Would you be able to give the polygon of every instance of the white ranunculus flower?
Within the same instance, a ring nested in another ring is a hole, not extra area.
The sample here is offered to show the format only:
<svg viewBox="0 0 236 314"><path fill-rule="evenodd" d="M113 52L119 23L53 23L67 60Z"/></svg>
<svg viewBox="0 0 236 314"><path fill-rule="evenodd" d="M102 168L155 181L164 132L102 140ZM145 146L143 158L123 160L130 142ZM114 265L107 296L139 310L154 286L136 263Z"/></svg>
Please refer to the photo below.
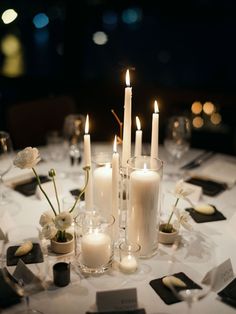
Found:
<svg viewBox="0 0 236 314"><path fill-rule="evenodd" d="M42 227L43 227L47 224L49 223L53 223L53 220L54 216L51 212L47 211L49 212L44 212L41 216L39 222Z"/></svg>
<svg viewBox="0 0 236 314"><path fill-rule="evenodd" d="M14 163L15 166L22 169L30 169L36 166L39 161L40 161L40 157L39 152L37 148L27 147L25 149L17 153L17 154L13 163Z"/></svg>
<svg viewBox="0 0 236 314"><path fill-rule="evenodd" d="M177 221L175 221L174 225L178 230L181 224L185 229L186 229L190 231L194 229L193 228L191 224L189 222L190 218L190 214L187 212L182 212L177 208L175 208L174 212L177 218Z"/></svg>
<svg viewBox="0 0 236 314"><path fill-rule="evenodd" d="M177 197L175 198L184 199L193 192L193 190L189 188L185 188L184 186L184 182L183 180L179 180L176 184L174 193L173 194Z"/></svg>
<svg viewBox="0 0 236 314"><path fill-rule="evenodd" d="M55 225L57 229L63 231L67 229L69 227L70 227L73 221L72 215L68 212L61 212L60 214L55 217Z"/></svg>
<svg viewBox="0 0 236 314"><path fill-rule="evenodd" d="M51 239L55 237L57 233L57 228L56 228L54 223L48 223L43 226L42 231L43 236L47 239Z"/></svg>

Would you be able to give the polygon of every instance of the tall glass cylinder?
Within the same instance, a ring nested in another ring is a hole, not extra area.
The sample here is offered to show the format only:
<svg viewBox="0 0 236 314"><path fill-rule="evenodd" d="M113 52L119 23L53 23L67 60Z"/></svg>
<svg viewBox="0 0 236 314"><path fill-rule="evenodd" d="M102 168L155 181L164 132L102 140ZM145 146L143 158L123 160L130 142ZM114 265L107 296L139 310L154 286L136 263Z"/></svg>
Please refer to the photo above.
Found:
<svg viewBox="0 0 236 314"><path fill-rule="evenodd" d="M161 160L147 156L136 156L138 157L133 157L128 160L128 208L127 217L126 236L128 241L137 243L141 246L140 257L146 258L150 257L156 253L158 246L158 236L159 214L159 210L161 198L161 188L163 167L163 163Z"/></svg>

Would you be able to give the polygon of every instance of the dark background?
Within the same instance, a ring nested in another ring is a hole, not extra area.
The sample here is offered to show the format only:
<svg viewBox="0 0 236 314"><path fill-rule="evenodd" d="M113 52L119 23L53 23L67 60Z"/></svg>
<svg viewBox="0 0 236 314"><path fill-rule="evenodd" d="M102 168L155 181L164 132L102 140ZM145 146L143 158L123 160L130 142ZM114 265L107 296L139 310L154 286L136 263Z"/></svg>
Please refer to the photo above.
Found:
<svg viewBox="0 0 236 314"><path fill-rule="evenodd" d="M11 114L12 108L19 107L23 103L30 103L31 108L38 108L33 102L47 100L54 102L45 118L32 118L31 128L41 125L40 136L34 144L31 139L28 145L44 144L48 129L61 128L62 119L59 115L60 102L57 97L64 96L69 97L75 105L76 112L90 115L92 141L99 141L111 140L118 131L118 126L111 112L113 108L122 120L126 68L130 69L133 92L133 121L138 114L141 119L145 142L150 140L153 103L157 97L160 111L160 140L162 144L167 119L170 115L183 113L194 119L191 106L194 101L199 101L203 104L207 101L211 101L222 118L221 123L215 126L211 123L208 115L201 113L205 124L200 128L193 128L192 137L192 146L236 155L236 130L235 119L236 81L235 77L236 69L236 1L209 1L205 0L171 1L143 1L107 1L103 0L71 1L29 1L25 0L11 1L3 0L0 7L0 16L7 8L14 8L18 14L17 20L9 24L4 24L0 20L0 38L1 42L7 34L13 34L21 41L24 72L11 78L1 70L0 83L0 129L5 129L11 132L14 141L14 134L22 131L26 123L17 124ZM34 16L43 11L49 18L49 24L37 30L32 21ZM107 43L103 45L94 44L93 36L96 31L103 31L107 36ZM6 57L1 49L0 64L2 69ZM17 113L17 117L26 116L25 109ZM14 144L17 149L23 144L15 140ZM133 122L133 134L136 128Z"/></svg>

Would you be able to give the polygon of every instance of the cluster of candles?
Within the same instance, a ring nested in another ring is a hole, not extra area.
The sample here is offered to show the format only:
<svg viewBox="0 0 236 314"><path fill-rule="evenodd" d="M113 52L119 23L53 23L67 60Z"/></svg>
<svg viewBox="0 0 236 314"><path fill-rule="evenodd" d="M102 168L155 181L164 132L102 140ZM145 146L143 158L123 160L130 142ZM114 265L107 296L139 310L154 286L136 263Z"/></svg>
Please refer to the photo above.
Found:
<svg viewBox="0 0 236 314"><path fill-rule="evenodd" d="M94 205L107 213L105 214L112 214L115 219L114 229L115 241L117 241L119 236L119 193L120 167L126 168L128 159L131 157L131 133L132 111L132 88L130 85L130 79L129 70L126 71L126 82L124 102L123 136L121 166L120 163L120 157L117 151L117 139L115 135L113 147L113 152L110 163L103 167L99 167L92 172L90 174L88 185L85 192L85 206L87 210L93 209ZM147 171L141 169L134 177L135 183L138 189L132 193L139 193L142 189L146 191L145 200L147 202L154 197L147 192L147 187L158 184L159 180L158 178L153 179ZM152 116L152 124L151 147L150 158L158 158L158 143L159 121L159 115L157 101L154 101L154 112ZM84 145L84 165L92 167L91 158L91 147L89 129L89 118L87 114L85 126ZM134 156L142 156L142 134L141 125L138 117L136 117L137 129L135 139L135 149ZM94 245L101 246L97 234L90 235L90 240ZM90 251L85 244L84 253L89 256L88 252ZM102 189L103 198L96 197ZM138 212L137 214L137 219L140 219ZM100 256L104 253L100 251Z"/></svg>

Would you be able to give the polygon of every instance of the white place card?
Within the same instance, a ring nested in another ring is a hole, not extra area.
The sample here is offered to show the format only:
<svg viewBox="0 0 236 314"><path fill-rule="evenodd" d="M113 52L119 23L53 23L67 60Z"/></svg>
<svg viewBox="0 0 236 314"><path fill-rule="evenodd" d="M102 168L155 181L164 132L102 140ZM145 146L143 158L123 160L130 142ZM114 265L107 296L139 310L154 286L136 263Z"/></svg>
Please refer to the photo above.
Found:
<svg viewBox="0 0 236 314"><path fill-rule="evenodd" d="M203 284L210 284L211 280L213 280L212 289L214 291L218 291L221 289L229 282L234 278L234 274L232 266L231 261L232 260L228 259L216 267L210 270L204 277L202 281Z"/></svg>
<svg viewBox="0 0 236 314"><path fill-rule="evenodd" d="M192 193L187 196L189 197L187 197L192 203L196 203L199 202L200 199L202 195L202 187L186 182L183 182L183 189L188 189L192 190Z"/></svg>
<svg viewBox="0 0 236 314"><path fill-rule="evenodd" d="M96 293L96 300L97 308L99 312L108 311L121 311L132 310L137 309L138 304L137 301L137 291L134 287L130 289L124 289L108 291L100 291Z"/></svg>

